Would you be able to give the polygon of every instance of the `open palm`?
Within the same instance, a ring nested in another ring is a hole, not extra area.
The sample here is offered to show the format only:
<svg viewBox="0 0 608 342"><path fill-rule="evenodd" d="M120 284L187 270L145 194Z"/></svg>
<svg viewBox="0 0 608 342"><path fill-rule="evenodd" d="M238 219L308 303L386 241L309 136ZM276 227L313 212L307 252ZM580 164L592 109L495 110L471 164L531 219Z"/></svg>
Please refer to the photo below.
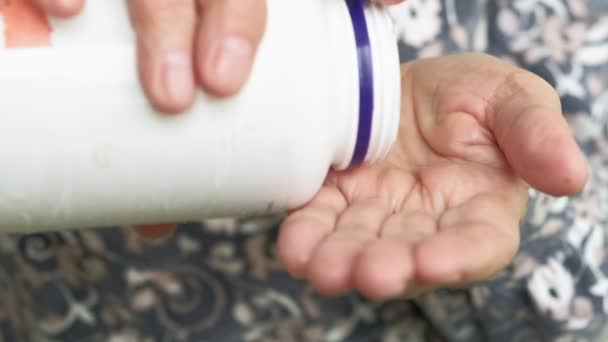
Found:
<svg viewBox="0 0 608 342"><path fill-rule="evenodd" d="M321 190L309 204L291 213L283 225L279 240L279 252L286 267L294 276L307 279L322 294L337 295L355 289L372 298L385 298L403 295L411 296L431 288L461 286L486 279L507 265L517 250L519 239L519 223L525 213L528 184L542 191L555 195L572 194L582 189L588 176L584 157L576 145L561 114L559 98L547 83L535 76L491 57L478 54L464 54L454 56L418 61L402 66L402 103L401 124L398 141L385 161L345 172L331 172Z"/></svg>

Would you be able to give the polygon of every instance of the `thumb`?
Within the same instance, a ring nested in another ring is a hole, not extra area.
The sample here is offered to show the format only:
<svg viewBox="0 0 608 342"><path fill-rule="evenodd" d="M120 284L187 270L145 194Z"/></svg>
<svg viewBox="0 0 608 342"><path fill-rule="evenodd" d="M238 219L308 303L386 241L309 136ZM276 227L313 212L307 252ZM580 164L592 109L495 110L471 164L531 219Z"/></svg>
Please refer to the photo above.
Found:
<svg viewBox="0 0 608 342"><path fill-rule="evenodd" d="M512 168L531 186L545 193L556 196L572 195L582 190L587 182L588 174L588 167L585 157L575 141L561 112L560 99L551 86L541 78L531 73L517 69L509 74L497 89L492 99L488 118L489 124L500 146Z"/></svg>

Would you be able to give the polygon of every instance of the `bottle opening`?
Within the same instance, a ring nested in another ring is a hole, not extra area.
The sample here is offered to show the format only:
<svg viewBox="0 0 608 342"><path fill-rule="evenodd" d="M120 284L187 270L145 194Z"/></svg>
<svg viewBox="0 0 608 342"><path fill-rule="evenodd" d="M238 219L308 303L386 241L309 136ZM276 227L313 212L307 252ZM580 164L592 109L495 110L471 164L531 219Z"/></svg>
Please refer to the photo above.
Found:
<svg viewBox="0 0 608 342"><path fill-rule="evenodd" d="M371 139L372 131L374 107L374 84L373 61L370 39L365 12L366 0L346 0L346 4L350 15L354 31L357 49L357 53L359 77L359 116L356 140L353 156L350 165L352 167L362 164L365 160L368 152Z"/></svg>

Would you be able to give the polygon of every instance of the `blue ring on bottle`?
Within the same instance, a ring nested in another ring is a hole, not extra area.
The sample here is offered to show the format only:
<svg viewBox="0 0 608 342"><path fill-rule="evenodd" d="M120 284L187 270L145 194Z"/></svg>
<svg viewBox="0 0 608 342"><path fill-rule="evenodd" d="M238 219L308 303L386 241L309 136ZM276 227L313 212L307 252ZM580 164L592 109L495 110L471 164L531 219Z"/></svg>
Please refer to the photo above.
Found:
<svg viewBox="0 0 608 342"><path fill-rule="evenodd" d="M364 9L368 2L367 0L345 0L351 17L356 41L359 75L359 117L356 143L350 167L361 165L365 160L368 152L371 139L374 105L374 85L373 64L371 46L367 22Z"/></svg>

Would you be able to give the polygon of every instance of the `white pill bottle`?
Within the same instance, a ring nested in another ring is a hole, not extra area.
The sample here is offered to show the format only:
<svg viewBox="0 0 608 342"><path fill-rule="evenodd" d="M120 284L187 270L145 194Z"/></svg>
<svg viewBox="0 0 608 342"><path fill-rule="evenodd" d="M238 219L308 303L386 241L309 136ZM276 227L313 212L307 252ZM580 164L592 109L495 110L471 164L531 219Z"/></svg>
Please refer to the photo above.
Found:
<svg viewBox="0 0 608 342"><path fill-rule="evenodd" d="M63 22L44 19L49 30L46 43L35 24L41 14L32 15L32 0L13 0L0 8L0 191L0 231L36 231L121 225L196 221L206 218L255 215L281 211L303 205L317 193L330 169L342 170L362 163L378 161L387 155L396 138L400 111L400 77L397 45L391 19L383 9L363 4L364 0L267 0L268 20L265 34L249 81L238 95L224 99L213 98L201 93L192 109L180 115L169 116L158 113L149 105L140 86L137 73L133 34L124 2L119 0L88 0L83 14L76 19Z"/></svg>

